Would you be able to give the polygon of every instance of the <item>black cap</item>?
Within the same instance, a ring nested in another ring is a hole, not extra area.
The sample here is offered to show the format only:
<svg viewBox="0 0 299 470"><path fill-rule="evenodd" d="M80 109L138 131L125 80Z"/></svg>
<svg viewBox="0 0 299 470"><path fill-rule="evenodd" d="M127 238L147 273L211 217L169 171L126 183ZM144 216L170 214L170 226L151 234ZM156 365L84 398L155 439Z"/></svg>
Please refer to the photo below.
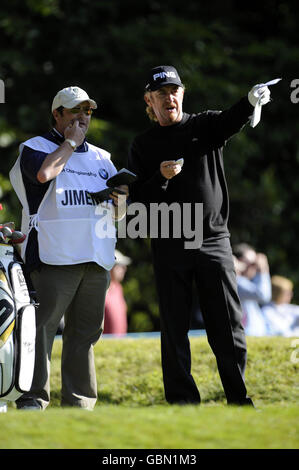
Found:
<svg viewBox="0 0 299 470"><path fill-rule="evenodd" d="M183 85L176 69L173 66L164 65L155 67L150 71L145 89L148 91L154 91L164 86L174 84L174 85L183 86Z"/></svg>

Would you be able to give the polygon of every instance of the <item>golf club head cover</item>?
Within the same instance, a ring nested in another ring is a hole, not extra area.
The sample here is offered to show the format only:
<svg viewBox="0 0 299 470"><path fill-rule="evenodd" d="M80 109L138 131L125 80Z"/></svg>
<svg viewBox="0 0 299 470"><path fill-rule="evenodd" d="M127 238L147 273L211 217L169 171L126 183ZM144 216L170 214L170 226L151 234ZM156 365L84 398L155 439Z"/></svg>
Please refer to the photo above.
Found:
<svg viewBox="0 0 299 470"><path fill-rule="evenodd" d="M3 242L13 244L18 244L23 243L26 238L26 236L23 232L19 231L15 231L12 227L12 223L8 223L6 224L0 225L0 242Z"/></svg>

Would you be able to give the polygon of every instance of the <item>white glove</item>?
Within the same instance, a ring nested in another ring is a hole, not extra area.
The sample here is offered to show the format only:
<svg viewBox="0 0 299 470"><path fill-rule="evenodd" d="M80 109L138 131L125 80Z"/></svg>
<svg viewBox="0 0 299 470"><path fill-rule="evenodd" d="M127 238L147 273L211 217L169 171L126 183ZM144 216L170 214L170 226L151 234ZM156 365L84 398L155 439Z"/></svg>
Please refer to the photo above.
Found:
<svg viewBox="0 0 299 470"><path fill-rule="evenodd" d="M248 99L250 103L254 108L258 102L259 105L264 105L270 101L270 91L268 87L262 84L257 84L249 91L248 95Z"/></svg>

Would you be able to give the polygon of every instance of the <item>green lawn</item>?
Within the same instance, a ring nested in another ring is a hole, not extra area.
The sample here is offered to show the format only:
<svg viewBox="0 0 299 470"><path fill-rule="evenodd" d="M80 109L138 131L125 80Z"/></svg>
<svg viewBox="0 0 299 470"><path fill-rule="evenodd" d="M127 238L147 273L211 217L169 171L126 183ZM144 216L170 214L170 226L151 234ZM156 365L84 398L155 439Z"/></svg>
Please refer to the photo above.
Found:
<svg viewBox="0 0 299 470"><path fill-rule="evenodd" d="M61 341L55 341L52 362L52 403L44 413L17 411L12 404L6 414L0 414L0 449L298 449L299 438L298 375L298 361L290 360L294 349L290 338L248 338L247 388L258 409L227 407L214 359L205 337L191 338L193 361L192 372L202 394L202 404L198 406L170 406L164 401L160 361L160 339L103 339L96 345L95 350L99 389L99 400L93 412L69 408L59 409L60 389L60 365Z"/></svg>

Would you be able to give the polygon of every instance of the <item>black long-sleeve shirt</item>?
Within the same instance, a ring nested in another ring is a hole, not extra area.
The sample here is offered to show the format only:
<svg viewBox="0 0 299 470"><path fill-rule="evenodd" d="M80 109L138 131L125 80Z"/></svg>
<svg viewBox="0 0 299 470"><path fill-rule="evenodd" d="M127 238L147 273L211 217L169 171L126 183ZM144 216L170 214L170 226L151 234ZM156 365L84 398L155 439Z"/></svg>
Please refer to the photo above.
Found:
<svg viewBox="0 0 299 470"><path fill-rule="evenodd" d="M128 165L129 169L138 175L138 180L130 186L130 196L132 201L147 204L153 202L159 203L164 202L169 204L173 202L186 203L203 202L203 240L217 239L229 236L227 224L229 213L229 200L223 163L223 147L228 139L234 134L241 130L252 114L253 109L246 96L236 104L226 111L208 111L197 114L191 114L183 113L182 119L179 123L168 126L162 126L155 124L149 129L135 138L130 149ZM167 160L176 160L184 157L184 164L181 172L168 181L163 177L160 171L160 162ZM167 188L163 189L165 182L167 182Z"/></svg>

